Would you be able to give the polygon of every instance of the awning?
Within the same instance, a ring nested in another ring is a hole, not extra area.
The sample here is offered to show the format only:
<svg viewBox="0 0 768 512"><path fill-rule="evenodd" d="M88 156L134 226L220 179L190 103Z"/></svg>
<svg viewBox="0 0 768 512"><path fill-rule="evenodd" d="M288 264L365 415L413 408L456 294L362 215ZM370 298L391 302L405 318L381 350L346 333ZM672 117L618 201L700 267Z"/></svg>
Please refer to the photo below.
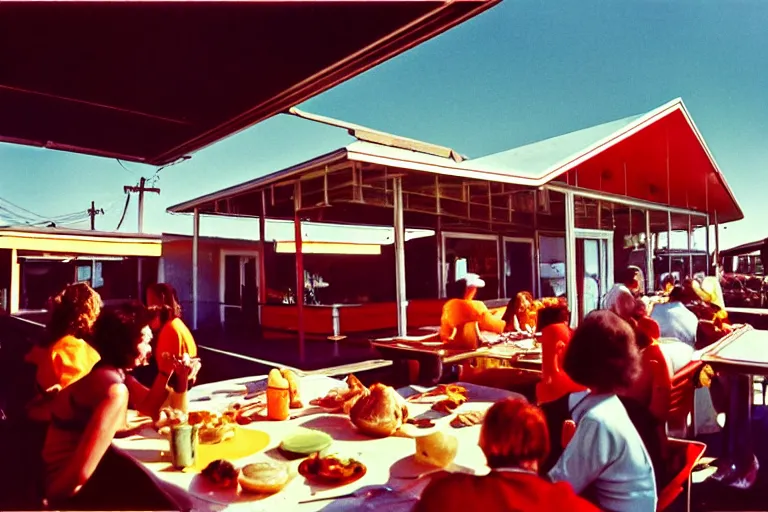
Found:
<svg viewBox="0 0 768 512"><path fill-rule="evenodd" d="M247 2L0 2L0 112L0 141L106 156L156 165L166 164L287 109L433 37L495 5L501 0L319 1Z"/></svg>
<svg viewBox="0 0 768 512"><path fill-rule="evenodd" d="M757 255L768 243L768 239L760 239L762 240L755 241L719 251L720 257L727 257L751 254L757 252Z"/></svg>
<svg viewBox="0 0 768 512"><path fill-rule="evenodd" d="M162 250L161 237L156 235L116 233L58 228L0 228L0 249L15 249L19 251L33 251L37 253L50 254L108 256L160 257Z"/></svg>

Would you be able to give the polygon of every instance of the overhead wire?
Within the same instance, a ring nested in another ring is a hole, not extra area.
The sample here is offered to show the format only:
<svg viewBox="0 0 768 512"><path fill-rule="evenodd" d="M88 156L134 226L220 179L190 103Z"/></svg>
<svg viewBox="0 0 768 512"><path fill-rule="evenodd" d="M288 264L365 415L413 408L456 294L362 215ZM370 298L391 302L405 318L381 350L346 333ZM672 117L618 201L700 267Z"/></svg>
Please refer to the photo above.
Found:
<svg viewBox="0 0 768 512"><path fill-rule="evenodd" d="M178 164L191 159L191 155L183 155L176 160L172 162L162 166L158 168L155 172L147 181L149 186L153 188L159 179L159 175L161 171L167 168Z"/></svg>
<svg viewBox="0 0 768 512"><path fill-rule="evenodd" d="M119 230L123 223L124 222L131 198L131 194L129 193L127 194L126 195L126 199L123 211L119 222L115 230L115 231L119 231Z"/></svg>
<svg viewBox="0 0 768 512"><path fill-rule="evenodd" d="M135 174L136 173L124 165L122 161L119 159L115 159L120 166L126 171L131 174Z"/></svg>

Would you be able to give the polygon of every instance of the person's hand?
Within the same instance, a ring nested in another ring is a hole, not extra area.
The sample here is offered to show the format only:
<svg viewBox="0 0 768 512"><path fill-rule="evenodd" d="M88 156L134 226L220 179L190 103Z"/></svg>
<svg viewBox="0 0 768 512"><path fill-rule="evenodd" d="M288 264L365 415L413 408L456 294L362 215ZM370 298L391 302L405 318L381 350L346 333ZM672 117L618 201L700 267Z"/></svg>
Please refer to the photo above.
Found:
<svg viewBox="0 0 768 512"><path fill-rule="evenodd" d="M173 361L172 373L172 379L186 390L189 382L194 383L201 367L201 362L199 358L192 358L187 354L181 357L168 354L165 356Z"/></svg>
<svg viewBox="0 0 768 512"><path fill-rule="evenodd" d="M195 381L201 367L201 362L199 358L190 358L187 354L182 358L175 358L174 363L173 371L177 376L178 378L184 381Z"/></svg>

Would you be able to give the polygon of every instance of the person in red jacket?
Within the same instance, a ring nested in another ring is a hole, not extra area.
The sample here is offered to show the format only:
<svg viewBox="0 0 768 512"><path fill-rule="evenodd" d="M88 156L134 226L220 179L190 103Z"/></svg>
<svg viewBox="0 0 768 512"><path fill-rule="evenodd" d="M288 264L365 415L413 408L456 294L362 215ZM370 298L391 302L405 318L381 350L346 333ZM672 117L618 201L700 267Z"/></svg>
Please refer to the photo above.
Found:
<svg viewBox="0 0 768 512"><path fill-rule="evenodd" d="M573 334L573 330L569 327L570 313L567 302L563 300L554 305L546 306L538 311L538 323L541 334L540 340L542 352L542 371L541 380L536 387L536 399L539 404L550 402L559 398L566 394L586 390L583 386L575 383L563 370L563 362L566 349Z"/></svg>
<svg viewBox="0 0 768 512"><path fill-rule="evenodd" d="M540 409L520 399L508 398L495 403L488 411L482 427L479 444L485 455L491 471L488 475L480 476L456 473L434 478L426 487L414 511L465 512L469 510L480 510L484 512L568 511L575 512L595 512L599 509L574 493L570 485L564 482L552 483L538 475L539 465L549 453L549 435L545 418Z"/></svg>

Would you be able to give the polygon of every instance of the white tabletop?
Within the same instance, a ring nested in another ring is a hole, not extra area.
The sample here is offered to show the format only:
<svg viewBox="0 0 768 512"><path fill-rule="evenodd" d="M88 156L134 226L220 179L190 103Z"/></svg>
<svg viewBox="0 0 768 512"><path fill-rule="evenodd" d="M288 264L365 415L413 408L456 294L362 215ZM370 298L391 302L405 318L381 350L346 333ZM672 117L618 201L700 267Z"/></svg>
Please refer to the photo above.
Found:
<svg viewBox="0 0 768 512"><path fill-rule="evenodd" d="M283 437L297 427L302 426L328 432L334 439L333 449L343 455L355 457L367 466L368 471L362 479L342 487L325 488L310 484L302 476L296 476L282 492L266 498L230 490L211 490L198 474L176 471L169 467L169 442L149 429L136 436L115 440L114 444L140 461L161 481L177 486L195 498L200 510L295 510L304 511L327 510L410 510L429 478L411 479L395 478L405 475L416 475L425 470L413 462L415 447L414 435L424 435L438 429L442 429L458 437L460 445L455 464L463 469L480 473L486 472L485 459L478 446L479 426L457 429L449 425L451 417L436 420L437 426L431 429L418 429L411 425L405 425L403 434L381 439L373 439L359 433L344 414L317 413L318 409L311 406L293 413L298 417L283 422L259 421L243 427L260 430L270 435L270 442L266 450L233 462L238 466L251 462L270 458L284 460L276 449ZM258 391L261 377L235 379L196 387L190 393L190 410L224 410L236 398L221 392L243 390L247 381L250 392ZM511 394L507 391L462 383L467 388L469 401L457 411L485 410L495 401ZM306 404L312 399L323 396L331 389L345 386L341 381L323 376L309 376L301 379L302 398ZM384 484L401 492L382 495L374 499L350 498L301 504L297 502L314 497L335 496L367 487ZM410 415L429 414L430 404L409 404ZM295 471L300 461L292 461L291 465ZM211 400L197 401L199 397L211 397Z"/></svg>

